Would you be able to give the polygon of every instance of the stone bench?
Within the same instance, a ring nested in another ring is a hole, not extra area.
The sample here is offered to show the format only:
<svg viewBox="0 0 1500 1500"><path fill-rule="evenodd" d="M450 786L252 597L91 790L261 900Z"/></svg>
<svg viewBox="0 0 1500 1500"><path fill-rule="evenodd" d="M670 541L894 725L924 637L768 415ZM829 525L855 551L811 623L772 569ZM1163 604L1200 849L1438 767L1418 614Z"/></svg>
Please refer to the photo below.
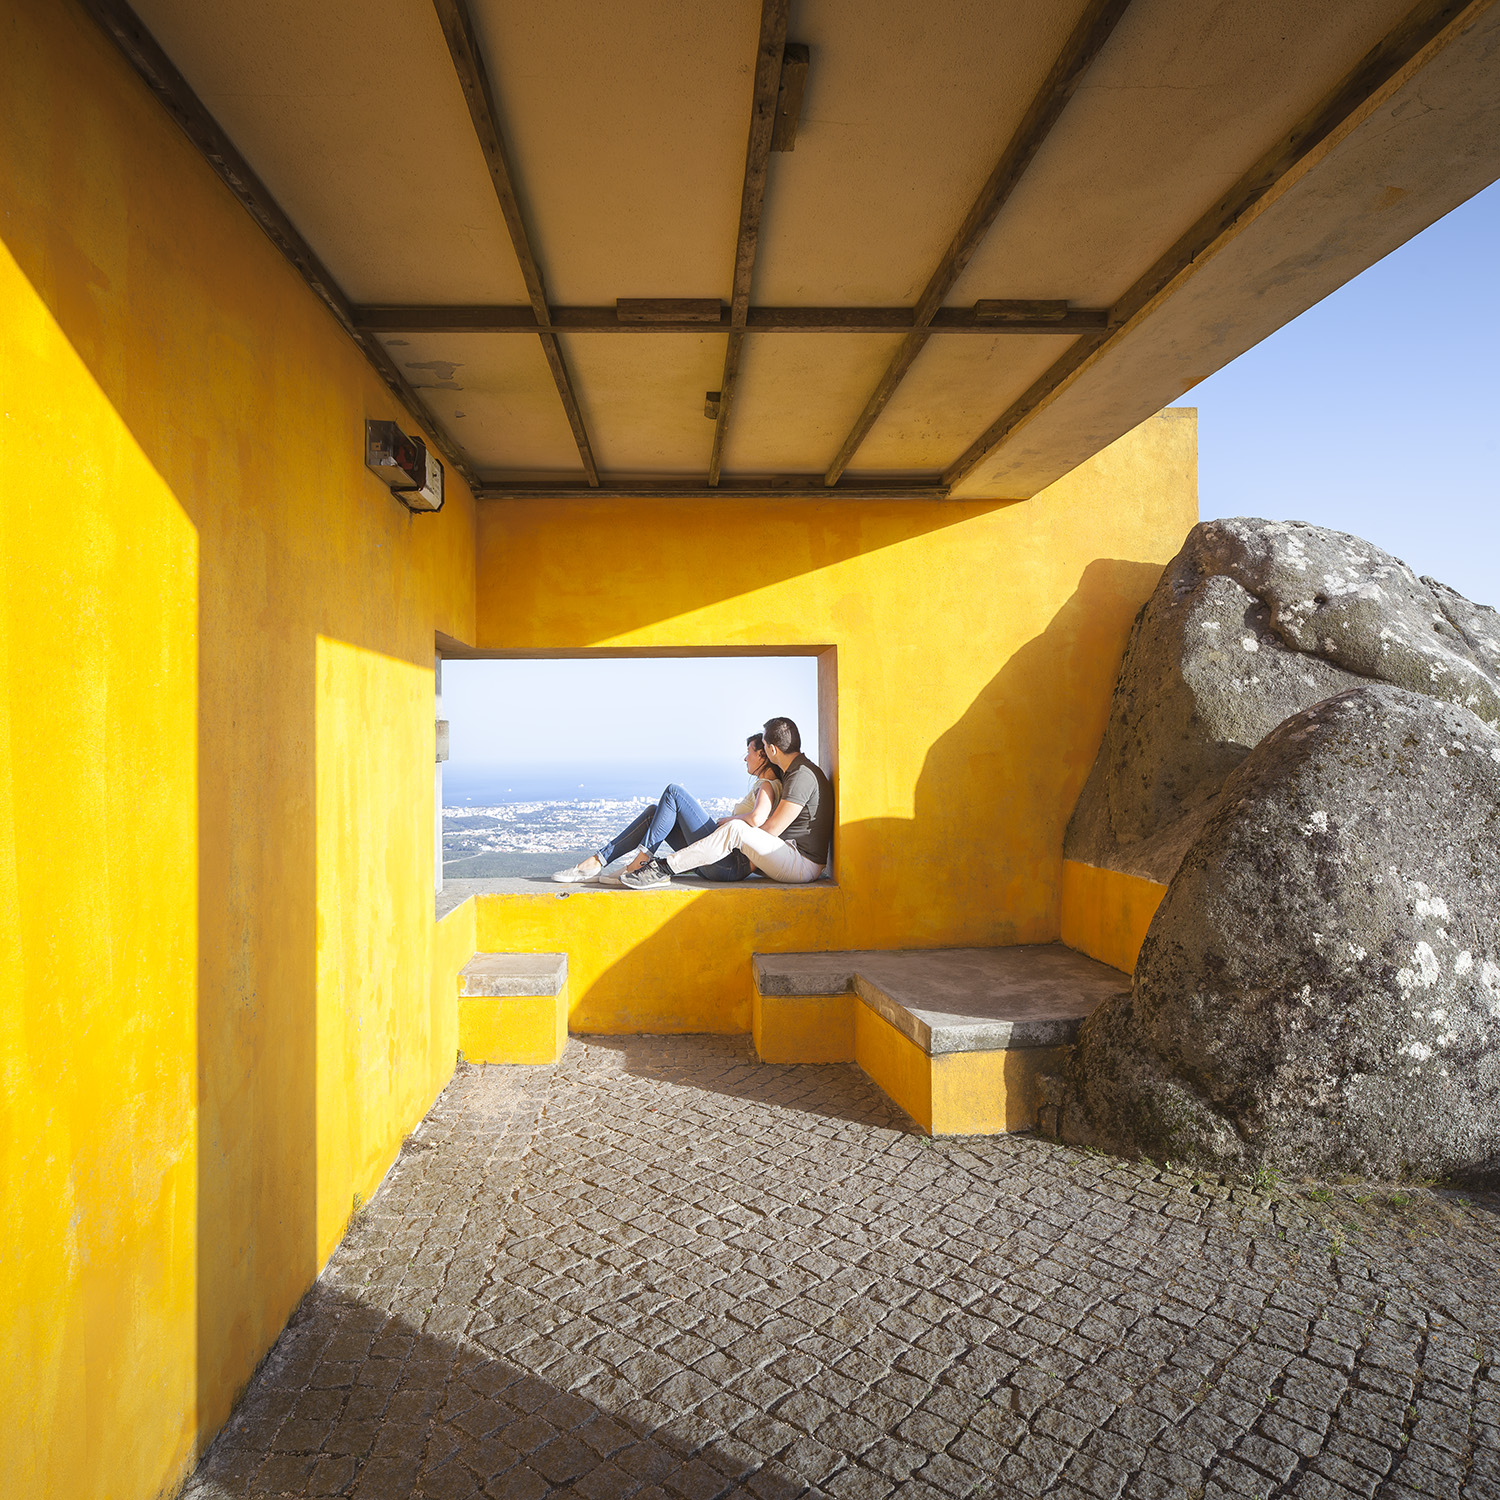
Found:
<svg viewBox="0 0 1500 1500"><path fill-rule="evenodd" d="M562 1055L568 1038L568 961L566 953L477 953L459 972L459 1048L467 1061L487 1063L554 1064Z"/></svg>
<svg viewBox="0 0 1500 1500"><path fill-rule="evenodd" d="M1129 988L1129 976L1058 943L999 948L772 954L753 955L752 1029L758 1054L768 1062L854 1061L930 1134L990 1134L1036 1126L1039 1079L1059 1066L1081 1023L1104 998Z"/></svg>

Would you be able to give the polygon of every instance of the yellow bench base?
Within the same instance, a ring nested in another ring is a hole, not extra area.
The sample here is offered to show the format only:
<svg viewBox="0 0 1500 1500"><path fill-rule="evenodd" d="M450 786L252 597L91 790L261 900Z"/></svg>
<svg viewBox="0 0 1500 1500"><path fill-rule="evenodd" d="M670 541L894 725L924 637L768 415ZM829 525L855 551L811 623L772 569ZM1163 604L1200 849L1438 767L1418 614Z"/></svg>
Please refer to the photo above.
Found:
<svg viewBox="0 0 1500 1500"><path fill-rule="evenodd" d="M949 1053L931 1056L851 992L818 996L763 996L757 984L752 993L752 1032L757 1053L766 1062L789 1063L853 1061L895 1102L931 1135L995 1134L1036 1128L1040 1078L1059 1069L1067 1048L1052 1047Z"/></svg>
<svg viewBox="0 0 1500 1500"><path fill-rule="evenodd" d="M459 1049L468 1062L540 1065L554 1064L562 1057L568 1038L568 1005L566 984L558 994L542 996L466 997L459 1000Z"/></svg>

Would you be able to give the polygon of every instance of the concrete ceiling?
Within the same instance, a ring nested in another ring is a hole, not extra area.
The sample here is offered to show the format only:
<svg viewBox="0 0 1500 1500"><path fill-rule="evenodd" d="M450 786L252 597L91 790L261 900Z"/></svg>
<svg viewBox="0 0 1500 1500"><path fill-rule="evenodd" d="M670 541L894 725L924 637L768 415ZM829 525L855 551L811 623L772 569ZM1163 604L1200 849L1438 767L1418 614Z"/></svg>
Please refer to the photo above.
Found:
<svg viewBox="0 0 1500 1500"><path fill-rule="evenodd" d="M853 491L895 479L976 495L1031 495L1500 175L1500 5L1372 0L1131 0L942 304L968 310L980 299L1064 299L1077 308L1111 310L1109 328L1087 333L934 333L851 458L842 486ZM528 307L527 287L433 0L135 0L137 14L355 305ZM620 297L730 298L762 15L759 0L551 0L543 6L468 0L472 23L510 155L521 210L551 306L611 308ZM812 48L795 150L770 154L751 307L912 307L1090 5L1078 0L999 6L992 0L793 0L785 38ZM579 451L537 332L384 332L383 345L467 463L489 483L584 483ZM723 384L726 332L563 332L557 339L604 484L655 479L703 484L714 434L703 397ZM903 341L901 332L750 332L724 433L724 481L793 475L817 484Z"/></svg>

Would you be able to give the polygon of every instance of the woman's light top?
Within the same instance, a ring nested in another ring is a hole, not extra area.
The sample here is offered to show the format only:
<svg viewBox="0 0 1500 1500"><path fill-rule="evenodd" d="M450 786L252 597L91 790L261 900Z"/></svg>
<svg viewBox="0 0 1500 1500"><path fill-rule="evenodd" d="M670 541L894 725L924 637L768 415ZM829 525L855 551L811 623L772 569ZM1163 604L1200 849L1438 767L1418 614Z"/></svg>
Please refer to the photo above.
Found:
<svg viewBox="0 0 1500 1500"><path fill-rule="evenodd" d="M771 799L770 812L774 810L780 798L780 783L775 777L767 777L753 782L746 794L735 804L730 816L749 820L753 813L756 796L761 787L766 787Z"/></svg>

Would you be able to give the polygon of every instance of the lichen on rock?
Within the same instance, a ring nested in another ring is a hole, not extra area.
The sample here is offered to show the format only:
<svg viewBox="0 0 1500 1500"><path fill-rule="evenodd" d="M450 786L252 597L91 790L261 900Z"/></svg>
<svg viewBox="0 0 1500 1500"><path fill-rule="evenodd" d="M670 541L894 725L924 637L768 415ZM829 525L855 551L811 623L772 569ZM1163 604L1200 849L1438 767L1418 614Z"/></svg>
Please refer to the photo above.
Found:
<svg viewBox="0 0 1500 1500"><path fill-rule="evenodd" d="M1310 705L1372 680L1466 707L1489 724L1500 724L1500 616L1411 569L1358 537L1300 523L1241 518L1204 523L1194 528L1136 621L1116 688L1104 740L1067 832L1065 852L1069 858L1166 882L1208 818L1226 777L1277 724Z"/></svg>
<svg viewBox="0 0 1500 1500"><path fill-rule="evenodd" d="M1182 856L1141 952L1131 994L1103 1005L1086 1023L1069 1067L1059 1126L1064 1140L1231 1170L1263 1164L1310 1175L1447 1176L1494 1184L1500 1165L1500 732L1469 705L1368 681L1290 716L1242 758ZM1435 660L1412 644L1405 661Z"/></svg>

